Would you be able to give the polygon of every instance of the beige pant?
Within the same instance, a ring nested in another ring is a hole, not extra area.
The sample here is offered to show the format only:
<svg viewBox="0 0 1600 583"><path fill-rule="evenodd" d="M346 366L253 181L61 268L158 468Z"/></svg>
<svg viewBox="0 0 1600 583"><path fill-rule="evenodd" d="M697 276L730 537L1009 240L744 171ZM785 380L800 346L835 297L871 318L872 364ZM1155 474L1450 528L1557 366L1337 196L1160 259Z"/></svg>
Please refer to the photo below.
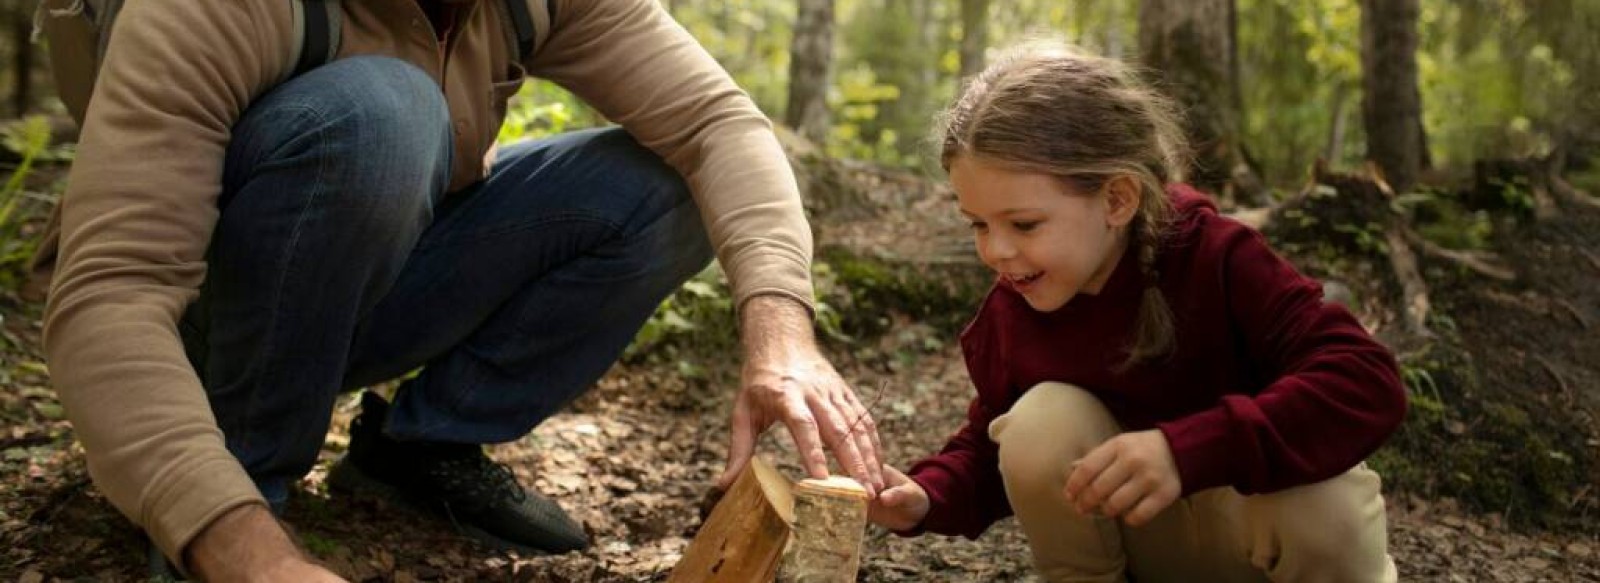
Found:
<svg viewBox="0 0 1600 583"><path fill-rule="evenodd" d="M1070 463L1122 430L1099 401L1081 388L1059 383L1044 383L1027 392L1009 412L993 421L989 435L999 446L1000 466L1009 500L1029 541L1036 567L1047 580L1059 582L1121 582L1131 576L1141 583L1170 581L1395 582L1395 565L1387 553L1386 515L1378 476L1362 464L1333 479L1263 495L1245 496L1230 487L1211 488L1178 500L1149 523L1136 528L1096 516L1079 514L1064 498L1064 486Z"/></svg>

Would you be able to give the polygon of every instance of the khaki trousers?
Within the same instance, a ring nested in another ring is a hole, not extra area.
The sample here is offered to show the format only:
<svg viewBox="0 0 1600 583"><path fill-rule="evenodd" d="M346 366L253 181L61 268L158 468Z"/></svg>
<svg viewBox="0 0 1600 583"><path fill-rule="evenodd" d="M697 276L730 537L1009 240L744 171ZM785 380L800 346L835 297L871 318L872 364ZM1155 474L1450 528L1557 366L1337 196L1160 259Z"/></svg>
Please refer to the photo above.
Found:
<svg viewBox="0 0 1600 583"><path fill-rule="evenodd" d="M1065 500L1064 487L1071 463L1122 430L1102 404L1084 389L1060 383L1043 383L1029 390L1009 412L992 422L989 437L999 445L1000 468L1011 505L1028 539L1036 566L1042 576L1052 582L1123 582L1131 576L1141 583L1175 581L1395 582L1397 569L1387 552L1386 514L1378 476L1363 464L1329 480L1263 495L1245 496L1230 487L1211 488L1178 500L1149 523L1135 528L1097 516L1080 514Z"/></svg>

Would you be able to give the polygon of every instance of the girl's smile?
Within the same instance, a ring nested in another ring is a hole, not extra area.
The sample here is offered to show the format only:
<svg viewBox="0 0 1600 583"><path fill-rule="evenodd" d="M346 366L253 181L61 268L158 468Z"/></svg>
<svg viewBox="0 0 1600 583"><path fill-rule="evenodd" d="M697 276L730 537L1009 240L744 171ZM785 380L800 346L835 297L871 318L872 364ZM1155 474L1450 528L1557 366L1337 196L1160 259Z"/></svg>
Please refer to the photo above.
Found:
<svg viewBox="0 0 1600 583"><path fill-rule="evenodd" d="M1004 285L1021 294L1032 308L1046 313L1060 308L1079 293L1098 294L1127 246L1126 228L1137 208L1137 189L1114 178L1095 193L1080 193L1070 182L1052 174L1019 169L977 156L963 155L952 161L949 174L964 214L971 222L978 253L987 266L996 271Z"/></svg>

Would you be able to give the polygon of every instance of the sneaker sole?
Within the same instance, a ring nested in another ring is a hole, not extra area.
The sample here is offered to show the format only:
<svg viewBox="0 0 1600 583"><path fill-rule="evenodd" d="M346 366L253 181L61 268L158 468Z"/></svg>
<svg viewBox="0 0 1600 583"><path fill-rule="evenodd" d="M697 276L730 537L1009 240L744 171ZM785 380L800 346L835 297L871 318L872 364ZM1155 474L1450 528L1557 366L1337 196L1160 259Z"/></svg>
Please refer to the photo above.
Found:
<svg viewBox="0 0 1600 583"><path fill-rule="evenodd" d="M516 552L525 556L550 556L550 552L510 541L473 526L461 524L452 517L406 495L398 489L369 476L341 457L331 469L326 480L331 492L337 492L358 497L369 496L397 504L422 514L447 522L459 533L479 543L501 552Z"/></svg>

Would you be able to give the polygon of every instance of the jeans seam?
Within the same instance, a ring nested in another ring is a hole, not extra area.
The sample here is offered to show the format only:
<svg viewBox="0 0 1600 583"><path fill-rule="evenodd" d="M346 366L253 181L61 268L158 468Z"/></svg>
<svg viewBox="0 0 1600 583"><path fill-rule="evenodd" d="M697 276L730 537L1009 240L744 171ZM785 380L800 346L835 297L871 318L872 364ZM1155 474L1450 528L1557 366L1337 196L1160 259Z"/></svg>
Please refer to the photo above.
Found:
<svg viewBox="0 0 1600 583"><path fill-rule="evenodd" d="M273 289L268 330L264 332L263 344L267 353L276 352L276 333L279 322L276 316L280 310L285 284L289 281L295 266L294 257L307 215L323 193L323 177L327 168L328 156L319 156L317 166L312 181L312 190L297 215L294 225L284 246L286 252L280 276ZM265 373L249 391L242 426L252 428L246 431L240 444L241 452L249 450L249 445L256 432L251 422L254 418L262 387L266 384ZM320 129L327 121L317 108L296 104L284 109L297 109L315 119L317 129L311 133L317 141L316 151L321 152L326 146L326 133Z"/></svg>
<svg viewBox="0 0 1600 583"><path fill-rule="evenodd" d="M416 247L420 251L459 244L476 242L485 239L498 237L555 223L570 222L584 222L602 225L614 234L620 233L621 227L617 222L607 219L597 214L574 211L563 211L487 231L475 233L471 235L443 240L424 240Z"/></svg>

